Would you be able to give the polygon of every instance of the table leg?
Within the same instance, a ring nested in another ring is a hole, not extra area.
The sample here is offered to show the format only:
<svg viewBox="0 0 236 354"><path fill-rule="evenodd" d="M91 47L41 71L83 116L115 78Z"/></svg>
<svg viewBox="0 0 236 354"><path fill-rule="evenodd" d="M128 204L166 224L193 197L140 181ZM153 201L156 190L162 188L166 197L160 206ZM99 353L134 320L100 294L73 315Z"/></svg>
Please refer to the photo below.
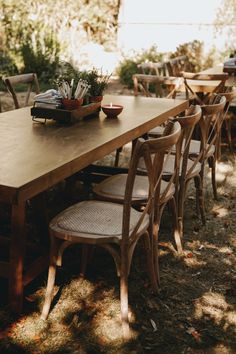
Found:
<svg viewBox="0 0 236 354"><path fill-rule="evenodd" d="M20 202L22 203L12 205L11 228L10 251L10 266L9 289L9 303L11 308L13 312L18 313L22 312L23 298L23 268L25 248L26 237L25 222L25 202Z"/></svg>

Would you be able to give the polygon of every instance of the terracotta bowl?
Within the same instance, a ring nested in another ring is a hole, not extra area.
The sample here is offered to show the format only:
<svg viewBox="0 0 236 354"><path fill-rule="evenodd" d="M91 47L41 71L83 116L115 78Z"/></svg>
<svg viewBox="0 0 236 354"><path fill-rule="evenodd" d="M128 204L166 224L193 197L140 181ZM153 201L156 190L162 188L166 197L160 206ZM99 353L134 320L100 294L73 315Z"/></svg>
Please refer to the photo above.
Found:
<svg viewBox="0 0 236 354"><path fill-rule="evenodd" d="M62 102L64 109L68 110L72 110L77 109L83 104L83 98L77 99L68 99L64 98L63 97Z"/></svg>
<svg viewBox="0 0 236 354"><path fill-rule="evenodd" d="M101 107L103 112L105 113L108 118L112 118L116 117L122 112L123 108L123 106L115 104L113 105L109 105L109 104L107 105L102 105L102 107Z"/></svg>

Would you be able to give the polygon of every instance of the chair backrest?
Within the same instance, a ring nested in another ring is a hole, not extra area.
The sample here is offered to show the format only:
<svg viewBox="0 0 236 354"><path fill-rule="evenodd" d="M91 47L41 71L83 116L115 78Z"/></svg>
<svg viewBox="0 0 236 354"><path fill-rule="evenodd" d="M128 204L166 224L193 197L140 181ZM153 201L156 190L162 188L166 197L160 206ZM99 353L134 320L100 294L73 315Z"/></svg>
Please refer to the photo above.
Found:
<svg viewBox="0 0 236 354"><path fill-rule="evenodd" d="M163 63L145 62L138 65L138 68L141 74L154 75L160 75L165 76L166 74L166 68L164 63Z"/></svg>
<svg viewBox="0 0 236 354"><path fill-rule="evenodd" d="M155 94L156 97L158 97L175 98L177 92L178 92L179 88L183 83L183 78L177 77L169 77L153 75L139 74L134 74L133 76L134 88L134 95L138 95L139 90L140 91L147 97L151 97ZM150 87L152 84L153 92L150 92Z"/></svg>
<svg viewBox="0 0 236 354"><path fill-rule="evenodd" d="M40 92L39 87L37 76L35 73L26 73L28 74L24 74L13 76L3 77L3 81L6 86L8 91L12 97L14 102L15 107L16 109L20 108L20 104L14 87L19 84L25 84L27 87L27 92L25 100L24 106L27 106L29 103L30 93L31 93L34 86L35 90L36 95Z"/></svg>
<svg viewBox="0 0 236 354"><path fill-rule="evenodd" d="M228 74L224 73L225 74L207 74L195 73L187 72L183 71L182 74L184 81L186 96L186 98L197 103L201 105L206 103L208 100L210 95L213 93L225 92L226 90L225 83L228 78Z"/></svg>
<svg viewBox="0 0 236 354"><path fill-rule="evenodd" d="M181 55L183 56L180 56L170 59L167 61L165 63L168 73L169 76L175 76L177 77L182 76L181 72L189 70L191 68L188 57L185 55Z"/></svg>
<svg viewBox="0 0 236 354"><path fill-rule="evenodd" d="M185 181L192 172L199 161L201 157L200 155L196 158L195 158L191 168L188 168L189 151L190 147L191 139L195 128L201 119L202 113L201 107L198 105L193 105L188 109L186 110L184 115L174 119L179 122L181 126L181 136L177 145L176 152L180 157L180 181L179 179L180 189L184 186Z"/></svg>
<svg viewBox="0 0 236 354"><path fill-rule="evenodd" d="M124 201L123 218L123 234L122 243L124 247L131 242L135 242L138 236L138 231L146 215L149 215L150 219L154 218L155 211L159 201L160 195L160 188L163 166L166 154L167 151L171 151L172 147L176 144L180 136L181 130L180 124L177 122L170 121L167 125L163 136L155 139L146 140L142 139L138 139L133 152L131 160L126 184ZM132 199L133 189L138 170L140 159L143 159L145 164L146 173L148 177L149 185L149 194L146 206L140 213L140 217L133 226L131 236L130 233L130 217L132 204Z"/></svg>
<svg viewBox="0 0 236 354"><path fill-rule="evenodd" d="M226 103L224 109L224 118L225 118L228 112L230 106L232 102L236 97L236 88L234 87L229 87L226 92L219 92L219 95L224 96L226 99Z"/></svg>
<svg viewBox="0 0 236 354"><path fill-rule="evenodd" d="M201 143L202 159L203 161L207 157L208 153L211 149L212 145L216 145L218 140L221 133L221 127L223 122L224 116L224 108L226 104L226 97L218 94L213 94L210 99L208 104L201 106L202 110L202 116L199 122Z"/></svg>

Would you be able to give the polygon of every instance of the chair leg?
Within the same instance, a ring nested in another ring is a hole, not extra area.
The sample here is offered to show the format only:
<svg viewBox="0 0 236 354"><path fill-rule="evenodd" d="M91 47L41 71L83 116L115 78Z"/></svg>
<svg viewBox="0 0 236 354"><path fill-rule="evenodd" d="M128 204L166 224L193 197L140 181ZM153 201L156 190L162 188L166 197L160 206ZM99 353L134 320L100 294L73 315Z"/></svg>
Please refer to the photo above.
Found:
<svg viewBox="0 0 236 354"><path fill-rule="evenodd" d="M158 242L159 224L160 220L155 220L157 221L153 223L153 232L152 249L153 259L154 269L157 281L158 287L160 286L160 278L159 265L158 248Z"/></svg>
<svg viewBox="0 0 236 354"><path fill-rule="evenodd" d="M151 242L150 237L148 232L144 234L145 249L146 251L147 261L148 273L153 291L156 292L158 292L158 287L157 280L155 274L153 258Z"/></svg>
<svg viewBox="0 0 236 354"><path fill-rule="evenodd" d="M81 247L82 247L81 254L81 259L80 272L80 276L83 277L84 277L87 269L87 266L92 257L92 256L94 252L94 246L85 244L82 244Z"/></svg>
<svg viewBox="0 0 236 354"><path fill-rule="evenodd" d="M53 293L55 282L56 272L57 262L58 252L60 241L52 237L51 247L50 262L48 274L47 289L46 288L45 300L41 316L41 319L45 320L47 319L53 297Z"/></svg>
<svg viewBox="0 0 236 354"><path fill-rule="evenodd" d="M182 240L183 238L183 226L184 208L185 196L187 188L188 182L189 181L181 181L178 193L177 208L178 226L178 233L177 237L181 238L179 239Z"/></svg>
<svg viewBox="0 0 236 354"><path fill-rule="evenodd" d="M129 339L130 337L130 332L128 314L128 276L127 271L122 263L121 267L120 286L120 300L121 312L121 316L123 335L124 339Z"/></svg>
<svg viewBox="0 0 236 354"><path fill-rule="evenodd" d="M122 151L122 147L121 147L117 149L116 152L114 166L117 167L118 167L120 154Z"/></svg>
<svg viewBox="0 0 236 354"><path fill-rule="evenodd" d="M169 203L171 208L173 219L174 236L175 242L177 249L177 250L180 255L183 251L182 244L182 234L179 229L179 225L177 211L175 198L173 197L170 201Z"/></svg>
<svg viewBox="0 0 236 354"><path fill-rule="evenodd" d="M231 153L233 151L232 144L232 137L231 133L232 125L232 120L233 119L229 118L225 120L224 119L225 124L227 137L229 149Z"/></svg>
<svg viewBox="0 0 236 354"><path fill-rule="evenodd" d="M197 210L200 211L201 221L202 219L202 223L204 226L206 222L205 215L204 197L203 188L203 182L201 176L199 175L200 176L196 176L194 179L196 191L196 196Z"/></svg>
<svg viewBox="0 0 236 354"><path fill-rule="evenodd" d="M211 168L211 179L212 183L213 195L215 200L218 200L217 188L216 183L216 164L215 160L213 156L211 156L208 160L209 167Z"/></svg>

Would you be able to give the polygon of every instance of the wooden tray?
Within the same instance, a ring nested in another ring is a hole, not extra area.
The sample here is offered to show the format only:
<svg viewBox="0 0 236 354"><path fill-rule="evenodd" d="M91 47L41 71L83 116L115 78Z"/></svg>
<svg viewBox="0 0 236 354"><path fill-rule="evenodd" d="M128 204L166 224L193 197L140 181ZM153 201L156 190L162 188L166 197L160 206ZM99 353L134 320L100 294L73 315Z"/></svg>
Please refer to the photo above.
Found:
<svg viewBox="0 0 236 354"><path fill-rule="evenodd" d="M91 103L87 105L82 106L77 109L73 110L58 109L39 107L35 106L31 108L31 112L32 120L34 121L38 121L42 122L43 119L45 123L47 119L51 119L63 124L68 124L73 123L87 116L89 116L94 115L99 113L101 105L101 102L94 102L96 103Z"/></svg>

